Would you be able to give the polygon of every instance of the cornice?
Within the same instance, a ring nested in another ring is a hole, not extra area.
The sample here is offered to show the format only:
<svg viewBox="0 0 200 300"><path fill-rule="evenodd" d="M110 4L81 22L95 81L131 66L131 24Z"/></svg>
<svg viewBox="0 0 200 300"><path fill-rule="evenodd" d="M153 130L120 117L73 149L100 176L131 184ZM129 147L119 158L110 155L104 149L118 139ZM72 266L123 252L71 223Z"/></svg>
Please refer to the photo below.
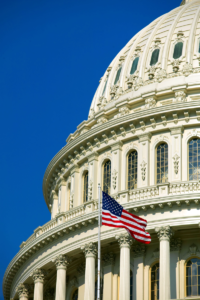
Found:
<svg viewBox="0 0 200 300"><path fill-rule="evenodd" d="M106 130L116 131L115 127L119 128L123 127L122 125L126 124L125 129L125 134L127 129L127 123L135 122L139 124L139 119L151 118L152 114L156 117L164 115L170 112L174 114L174 112L182 110L198 110L200 104L200 100L193 100L191 101L182 103L178 103L162 106L157 107L128 114L115 119L108 120L107 122L89 130L83 134L77 137L72 141L61 149L50 162L46 170L43 181L43 191L45 200L48 206L47 191L47 186L46 184L50 175L53 173L53 169L56 169L59 164L66 158L66 154L72 151L75 151L76 147L80 147L83 142L85 143L88 140L94 139ZM133 130L127 131L127 133L131 133L133 131L135 137L140 133L142 133L141 130L142 127L138 127ZM155 131L154 124L151 125L147 125L145 129L149 128L148 129L150 133ZM166 120L157 123L160 125L164 122L169 123L170 121L173 125L173 120ZM128 137L118 134L117 137L121 140L125 139ZM168 130L171 128L166 126L161 129ZM108 145L104 143L103 148L108 147ZM198 117L192 117L189 119L197 119ZM184 127L190 125L186 123ZM102 140L101 145L105 142ZM184 121L184 118L179 119ZM113 139L111 137L109 140Z"/></svg>

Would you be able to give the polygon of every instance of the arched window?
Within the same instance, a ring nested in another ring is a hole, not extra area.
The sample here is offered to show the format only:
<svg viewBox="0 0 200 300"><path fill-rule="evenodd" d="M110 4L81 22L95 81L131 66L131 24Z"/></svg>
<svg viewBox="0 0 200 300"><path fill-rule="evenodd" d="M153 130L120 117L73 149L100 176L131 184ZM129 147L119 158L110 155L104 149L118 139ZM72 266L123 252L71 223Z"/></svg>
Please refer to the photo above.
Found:
<svg viewBox="0 0 200 300"><path fill-rule="evenodd" d="M108 78L107 79L105 82L104 87L102 93L102 97L105 93L105 92L107 84Z"/></svg>
<svg viewBox="0 0 200 300"><path fill-rule="evenodd" d="M137 188L137 164L138 158L137 151L133 150L128 156L128 189L132 189Z"/></svg>
<svg viewBox="0 0 200 300"><path fill-rule="evenodd" d="M151 300L158 300L159 298L159 263L155 263L151 269L151 279L150 277L151 283Z"/></svg>
<svg viewBox="0 0 200 300"><path fill-rule="evenodd" d="M131 269L130 272L130 300L133 300L133 273Z"/></svg>
<svg viewBox="0 0 200 300"><path fill-rule="evenodd" d="M133 61L131 69L130 74L134 74L137 69L139 58L140 57L136 57Z"/></svg>
<svg viewBox="0 0 200 300"><path fill-rule="evenodd" d="M116 75L114 83L114 85L116 85L120 77L122 67L120 67L117 72Z"/></svg>
<svg viewBox="0 0 200 300"><path fill-rule="evenodd" d="M199 180L200 178L200 139L198 138L193 138L189 143L189 180Z"/></svg>
<svg viewBox="0 0 200 300"><path fill-rule="evenodd" d="M173 57L174 59L178 59L180 56L181 58L183 46L183 42L179 42L175 45L174 50Z"/></svg>
<svg viewBox="0 0 200 300"><path fill-rule="evenodd" d="M87 202L88 200L88 172L86 172L83 177L83 202Z"/></svg>
<svg viewBox="0 0 200 300"><path fill-rule="evenodd" d="M168 181L168 145L165 143L161 143L157 148L156 152L157 160L156 158L157 163L156 167L157 173L157 184L160 183L164 183Z"/></svg>
<svg viewBox="0 0 200 300"><path fill-rule="evenodd" d="M160 49L155 49L152 53L150 64L151 66L155 65L158 61Z"/></svg>
<svg viewBox="0 0 200 300"><path fill-rule="evenodd" d="M78 289L76 289L73 294L71 299L74 300L78 300Z"/></svg>
<svg viewBox="0 0 200 300"><path fill-rule="evenodd" d="M198 53L200 53L200 40L199 38L198 47Z"/></svg>
<svg viewBox="0 0 200 300"><path fill-rule="evenodd" d="M186 296L200 296L200 259L198 258L193 258L189 260L186 265Z"/></svg>
<svg viewBox="0 0 200 300"><path fill-rule="evenodd" d="M103 167L103 191L108 194L110 194L111 182L111 161L109 160L107 161L106 161Z"/></svg>

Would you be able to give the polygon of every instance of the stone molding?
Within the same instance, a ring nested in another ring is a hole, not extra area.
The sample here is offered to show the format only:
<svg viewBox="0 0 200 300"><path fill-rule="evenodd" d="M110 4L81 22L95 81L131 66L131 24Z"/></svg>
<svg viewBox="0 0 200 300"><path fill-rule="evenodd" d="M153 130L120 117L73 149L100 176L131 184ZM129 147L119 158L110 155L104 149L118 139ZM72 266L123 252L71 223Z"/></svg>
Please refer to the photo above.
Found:
<svg viewBox="0 0 200 300"><path fill-rule="evenodd" d="M33 277L34 283L35 283L39 282L44 283L45 278L47 274L47 271L43 269L35 269L31 274L32 279Z"/></svg>
<svg viewBox="0 0 200 300"><path fill-rule="evenodd" d="M66 269L70 262L71 262L71 258L66 255L63 255L61 254L59 255L52 260L52 261L56 266L57 269Z"/></svg>
<svg viewBox="0 0 200 300"><path fill-rule="evenodd" d="M173 232L169 225L164 227L156 227L155 230L157 234L160 241L164 240L168 240L169 241L173 234Z"/></svg>
<svg viewBox="0 0 200 300"><path fill-rule="evenodd" d="M86 258L89 257L96 257L97 253L97 249L96 244L91 242L91 243L86 244L82 246L81 245L81 249L84 253Z"/></svg>
<svg viewBox="0 0 200 300"><path fill-rule="evenodd" d="M143 244L137 244L139 245L135 245L132 249L133 255L136 259L136 257L141 257L145 255L146 250L146 246Z"/></svg>
<svg viewBox="0 0 200 300"><path fill-rule="evenodd" d="M179 126L175 127L171 127L170 129L171 133L171 135L182 134L184 130L183 126Z"/></svg>
<svg viewBox="0 0 200 300"><path fill-rule="evenodd" d="M17 294L18 292L19 298L26 297L28 298L30 291L30 285L25 283L20 283L17 288L16 290Z"/></svg>
<svg viewBox="0 0 200 300"><path fill-rule="evenodd" d="M129 235L131 234L125 233L124 234L116 235L115 237L119 244L120 248L126 247L130 248L133 242L133 240L131 236Z"/></svg>

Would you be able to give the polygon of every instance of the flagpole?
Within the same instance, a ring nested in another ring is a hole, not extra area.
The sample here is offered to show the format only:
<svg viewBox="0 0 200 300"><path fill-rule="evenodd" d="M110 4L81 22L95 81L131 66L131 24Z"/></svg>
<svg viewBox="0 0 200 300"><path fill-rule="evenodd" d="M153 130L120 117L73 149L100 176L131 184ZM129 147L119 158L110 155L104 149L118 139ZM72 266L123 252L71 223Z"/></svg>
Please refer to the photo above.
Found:
<svg viewBox="0 0 200 300"><path fill-rule="evenodd" d="M100 300L100 269L101 255L100 250L101 252L101 243L100 239L101 229L101 187L99 183L98 185L98 273L97 290L97 300Z"/></svg>

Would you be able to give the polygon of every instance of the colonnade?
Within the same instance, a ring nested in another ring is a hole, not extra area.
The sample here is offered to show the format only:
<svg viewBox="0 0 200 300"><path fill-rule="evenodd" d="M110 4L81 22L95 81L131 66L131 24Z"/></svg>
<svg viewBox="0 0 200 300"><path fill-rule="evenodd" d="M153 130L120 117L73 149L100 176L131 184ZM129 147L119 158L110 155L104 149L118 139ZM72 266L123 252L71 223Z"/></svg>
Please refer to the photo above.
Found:
<svg viewBox="0 0 200 300"><path fill-rule="evenodd" d="M173 233L172 229L168 226L155 228L160 242L160 277L159 300L170 300L170 239ZM127 233L123 233L118 235L115 237L119 244L120 248L120 271L119 294L119 300L130 300L130 251L133 240L131 236ZM81 247L81 249L85 255L85 277L84 300L95 300L95 261L97 254L97 248L95 243L91 242ZM66 277L67 267L71 260L67 255L63 255L61 254L53 260L57 270L55 300L66 300L66 288L67 290ZM109 263L106 265L107 269L107 277L104 284L103 300L112 300L115 294L117 300L117 278L115 278L110 267L114 258L113 253L107 253L103 260ZM45 277L48 273L43 269L36 269L31 275L34 282L34 300L43 300L43 290ZM20 283L17 289L20 300L29 300L30 286L25 283ZM144 300L143 288L144 280L144 269L143 269L141 279L140 286L141 284L141 290L136 293L136 300ZM141 248L138 252L139 256L143 256ZM112 294L111 291L111 286L112 284ZM110 274L112 274L112 279Z"/></svg>

